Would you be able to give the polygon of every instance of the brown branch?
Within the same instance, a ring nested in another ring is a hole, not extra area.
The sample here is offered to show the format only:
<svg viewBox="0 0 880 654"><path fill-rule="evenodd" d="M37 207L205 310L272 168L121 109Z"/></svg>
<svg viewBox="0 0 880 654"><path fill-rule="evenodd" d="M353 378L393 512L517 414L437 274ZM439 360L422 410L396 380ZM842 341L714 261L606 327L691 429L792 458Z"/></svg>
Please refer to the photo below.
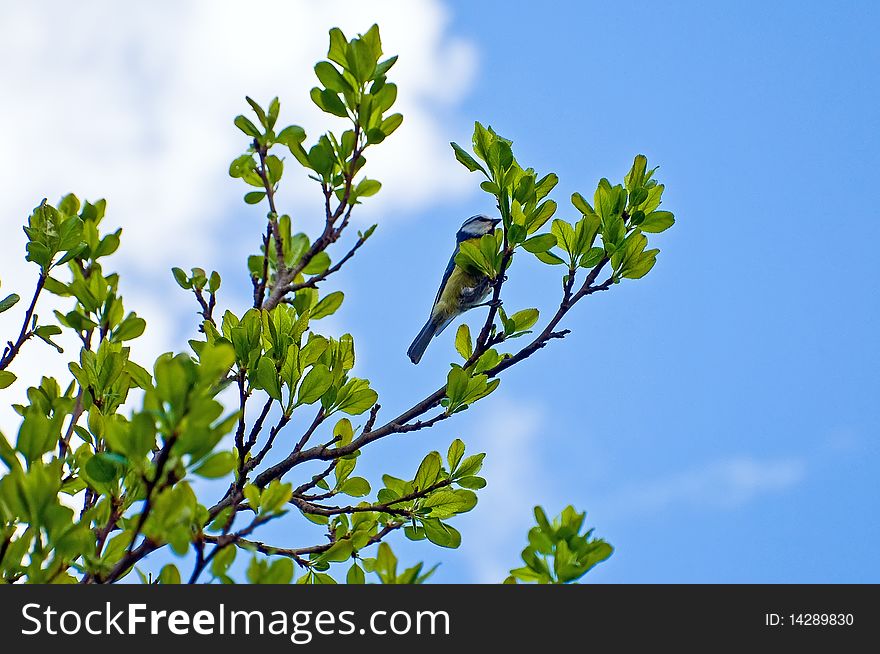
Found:
<svg viewBox="0 0 880 654"><path fill-rule="evenodd" d="M498 309L501 304L500 298L502 287L506 279L505 273L512 259L513 250L507 246L507 237L505 233L505 249L496 279L493 282L493 292L492 299L489 304L489 311L483 326L475 342L474 351L465 363L464 368L472 366L491 346L489 342Z"/></svg>
<svg viewBox="0 0 880 654"><path fill-rule="evenodd" d="M298 462L302 449L314 433L318 426L324 421L324 409L320 407L313 421L289 455L283 460L257 476L253 482L258 488L262 488L273 480L281 477L293 467Z"/></svg>
<svg viewBox="0 0 880 654"><path fill-rule="evenodd" d="M269 225L273 237L275 241L276 255L276 263L278 271L283 271L285 267L283 244L277 220L278 214L275 203L274 192L274 186L268 177L268 169L266 163L266 158L269 150L264 146L257 146L258 154L260 161L260 167L257 171L263 183L267 198L270 210L269 221Z"/></svg>
<svg viewBox="0 0 880 654"><path fill-rule="evenodd" d="M248 461L245 470L246 473L252 470L261 463L266 454L271 450L277 435L287 424L291 418L288 414L282 414L277 423L270 430L269 436L266 442L257 455Z"/></svg>
<svg viewBox="0 0 880 654"><path fill-rule="evenodd" d="M262 145L255 139L253 144L258 154L260 164L256 171L262 181L270 209L266 233L263 239L263 257L262 274L259 281L255 283L254 300L254 308L262 308L265 292L269 279L269 245L271 240L275 241L276 255L276 273L279 277L286 271L286 265L280 231L277 220L278 215L274 195L275 189L268 177L268 171L266 163L268 148Z"/></svg>
<svg viewBox="0 0 880 654"><path fill-rule="evenodd" d="M128 551L117 563L106 577L97 580L101 583L113 583L124 575L135 564L149 554L162 546L146 538L140 546L131 551ZM91 583L91 579L84 579L82 583Z"/></svg>
<svg viewBox="0 0 880 654"><path fill-rule="evenodd" d="M296 549L284 548L272 546L262 542L238 538L235 543L241 546L253 549L267 555L283 556L291 558L304 568L310 567L310 562L303 557L313 554L321 554L333 546L334 542ZM387 535L406 523L388 523L375 535L370 538L364 547L380 542ZM218 542L221 537L205 535L204 539L208 542Z"/></svg>
<svg viewBox="0 0 880 654"><path fill-rule="evenodd" d="M235 446L237 450L240 461L244 461L245 455L245 448L244 435L246 428L246 418L245 416L246 406L249 396L245 384L245 371L241 368L236 375L236 380L239 392L239 413L238 424L235 436Z"/></svg>
<svg viewBox="0 0 880 654"><path fill-rule="evenodd" d="M172 449L177 440L178 436L175 432L168 438L157 456L155 473L152 479L147 480L145 502L139 517L128 548L128 553L132 554L134 550L134 545L142 530L152 508L153 494L155 490L159 485Z"/></svg>
<svg viewBox="0 0 880 654"><path fill-rule="evenodd" d="M267 522L278 517L283 514L275 514L255 517L247 527L234 534L223 534L217 538L217 544L208 556L204 556L204 544L207 540L207 535L201 533L201 538L196 541L197 553L197 560L187 584L191 585L196 583L199 577L204 569L222 549L233 543L238 539L251 533L258 527Z"/></svg>
<svg viewBox="0 0 880 654"><path fill-rule="evenodd" d="M201 309L199 313L203 318L216 326L216 323L213 317L213 311L216 305L216 294L209 291L209 296L208 300L205 300L202 290L197 288L193 288L194 294ZM200 324L199 331L204 331L204 328Z"/></svg>
<svg viewBox="0 0 880 654"><path fill-rule="evenodd" d="M266 232L262 239L263 243L263 254L262 271L259 278L253 278L254 292L254 308L261 308L262 306L266 288L268 281L268 250L271 233L271 225L267 225Z"/></svg>
<svg viewBox="0 0 880 654"><path fill-rule="evenodd" d="M416 427L409 423L440 404L446 393L445 385L393 420L374 430L364 430L361 435L346 446L334 448L319 446L300 452L296 461L290 462L290 468L303 461L319 459L324 460L333 459L350 454L369 443L392 434L400 433L430 426L443 419L438 415ZM559 308L544 330L523 348L484 373L491 378L541 349L551 340L562 338L567 334L568 330L556 331L557 325L578 301L590 294L608 289L613 283L613 276L598 286L593 284L608 261L606 257L591 270L578 292L572 295L572 287L576 276L569 274Z"/></svg>
<svg viewBox="0 0 880 654"><path fill-rule="evenodd" d="M4 370L8 367L19 352L24 343L34 335L34 331L28 326L32 324L35 308L39 297L44 287L48 274L47 270L41 270L31 302L25 314L21 329L15 342L9 341L6 346L3 354L0 358L0 370Z"/></svg>
<svg viewBox="0 0 880 654"><path fill-rule="evenodd" d="M289 294L305 288L316 288L318 283L324 280L331 275L339 271L347 261L351 259L360 247L367 241L362 235L347 254L334 265L322 273L313 276L303 282L289 285L285 287L284 294Z"/></svg>
<svg viewBox="0 0 880 654"><path fill-rule="evenodd" d="M76 424L84 411L83 399L83 389L80 387L76 396L74 408L70 416L70 420L66 432L59 442L59 457L63 458L70 446L70 442L75 429Z"/></svg>
<svg viewBox="0 0 880 654"><path fill-rule="evenodd" d="M309 460L331 460L331 464L320 474L294 491L295 496L315 486L319 480L328 476L335 466L335 459L354 452L370 442L389 435L428 427L445 418L440 415L425 421L410 422L440 404L447 390L444 385L415 405L381 427L372 429L380 406L373 407L367 424L359 437L346 446L331 449L328 443L291 453L281 467L275 466L266 470L254 480L264 485L281 476L300 463ZM609 288L614 282L613 276L597 286L595 281L608 261L607 257L593 268L578 291L572 295L574 275L570 274L564 289L563 299L557 312L542 332L526 346L485 373L492 378L542 348L551 340L564 337L569 330L556 331L556 326L574 305L584 297ZM275 554L294 558L326 551L333 543L294 550L275 547L239 538L237 542L267 554ZM113 581L140 559L161 546L145 539L143 543L120 560L104 581ZM390 503L361 507L322 507L300 499L300 504L319 512L327 512L331 515L344 512L374 511L400 513L390 507L394 504L416 498L406 496ZM228 495L208 510L212 519L227 506L237 506L243 499L240 492ZM389 532L400 527L404 523L389 523L370 543L376 542ZM206 542L217 542L218 537L204 535ZM308 565L306 561L299 559L299 565Z"/></svg>
<svg viewBox="0 0 880 654"><path fill-rule="evenodd" d="M334 460L320 473L314 476L311 481L305 483L293 490L292 495L295 496L300 496L307 491L316 486L321 481L325 479L335 469L336 461Z"/></svg>
<svg viewBox="0 0 880 654"><path fill-rule="evenodd" d="M530 356L543 347L551 340L563 337L568 334L569 330L555 331L556 327L559 323L575 304L583 298L596 292L607 290L614 282L613 275L600 285L594 285L595 280L608 261L606 257L591 270L578 292L573 295L571 293L574 278L574 274L570 273L565 287L563 299L556 313L551 319L543 331L527 345L511 356L504 359L495 366L484 373L488 376L493 377Z"/></svg>
<svg viewBox="0 0 880 654"><path fill-rule="evenodd" d="M252 427L244 444L246 453L255 445L264 422L275 400L270 396L265 403L257 419Z"/></svg>
<svg viewBox="0 0 880 654"><path fill-rule="evenodd" d="M343 514L349 514L361 512L377 512L403 516L412 516L412 511L390 508L398 504L423 498L435 490L448 486L452 483L452 479L443 479L425 488L387 502L365 506L356 506L352 505L340 507L332 507L313 504L300 498L292 497L290 502L305 513L316 515L329 516Z"/></svg>
<svg viewBox="0 0 880 654"><path fill-rule="evenodd" d="M330 196L332 189L324 186L326 216L324 229L320 237L313 242L309 249L294 266L279 272L273 285L268 298L262 305L266 310L270 310L277 306L288 294L287 288L299 274L303 271L319 252L323 251L337 240L348 223L353 205L349 205L356 165L365 147L357 145L360 139L360 126L356 124L354 130L355 147L349 162L349 169L345 171L343 191L342 196L335 210L331 212L330 205ZM336 222L344 215L344 219L338 230L334 227Z"/></svg>

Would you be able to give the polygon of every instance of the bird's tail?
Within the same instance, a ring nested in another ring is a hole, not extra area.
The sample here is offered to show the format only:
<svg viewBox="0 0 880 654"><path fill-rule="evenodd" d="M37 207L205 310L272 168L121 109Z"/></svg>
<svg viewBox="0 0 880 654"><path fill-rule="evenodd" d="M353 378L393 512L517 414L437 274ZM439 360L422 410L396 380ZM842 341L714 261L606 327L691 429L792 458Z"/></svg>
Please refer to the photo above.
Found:
<svg viewBox="0 0 880 654"><path fill-rule="evenodd" d="M440 316L432 315L415 338L407 351L407 355L414 364L418 364L433 337L439 334L448 325L450 321L444 319Z"/></svg>

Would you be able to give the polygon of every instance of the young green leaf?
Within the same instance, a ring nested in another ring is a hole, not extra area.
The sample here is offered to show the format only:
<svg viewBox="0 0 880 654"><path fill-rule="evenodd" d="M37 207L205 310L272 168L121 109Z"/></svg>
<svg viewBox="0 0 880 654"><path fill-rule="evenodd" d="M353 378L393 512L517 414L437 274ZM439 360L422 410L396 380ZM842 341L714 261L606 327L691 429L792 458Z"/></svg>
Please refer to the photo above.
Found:
<svg viewBox="0 0 880 654"><path fill-rule="evenodd" d="M455 347L458 353L467 361L473 353L473 345L468 324L461 324L456 332L455 343Z"/></svg>

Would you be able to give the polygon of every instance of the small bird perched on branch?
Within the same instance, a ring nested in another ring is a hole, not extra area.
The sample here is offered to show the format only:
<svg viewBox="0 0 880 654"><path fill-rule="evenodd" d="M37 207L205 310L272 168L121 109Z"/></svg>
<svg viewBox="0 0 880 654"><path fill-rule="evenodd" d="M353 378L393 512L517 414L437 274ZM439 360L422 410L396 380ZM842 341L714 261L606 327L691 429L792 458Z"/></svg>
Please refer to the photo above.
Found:
<svg viewBox="0 0 880 654"><path fill-rule="evenodd" d="M500 220L483 215L476 215L466 220L456 234L456 246L443 277L428 320L407 351L407 355L414 364L418 364L432 338L438 335L458 316L470 309L483 305L490 290L490 281L487 276L480 272L468 271L456 264L455 259L463 242L480 239L484 235L493 233Z"/></svg>

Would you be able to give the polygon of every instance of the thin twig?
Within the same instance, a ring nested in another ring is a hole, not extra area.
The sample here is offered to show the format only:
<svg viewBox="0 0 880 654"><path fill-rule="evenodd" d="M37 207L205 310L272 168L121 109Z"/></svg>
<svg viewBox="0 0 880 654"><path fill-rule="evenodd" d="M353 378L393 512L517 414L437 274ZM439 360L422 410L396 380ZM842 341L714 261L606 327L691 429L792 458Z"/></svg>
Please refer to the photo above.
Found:
<svg viewBox="0 0 880 654"><path fill-rule="evenodd" d="M25 313L24 319L18 336L15 342L9 341L6 346L2 357L0 357L0 370L5 370L17 355L25 342L35 334L30 327L32 323L35 309L38 299L44 287L48 274L47 270L41 270L33 296L29 306Z"/></svg>

